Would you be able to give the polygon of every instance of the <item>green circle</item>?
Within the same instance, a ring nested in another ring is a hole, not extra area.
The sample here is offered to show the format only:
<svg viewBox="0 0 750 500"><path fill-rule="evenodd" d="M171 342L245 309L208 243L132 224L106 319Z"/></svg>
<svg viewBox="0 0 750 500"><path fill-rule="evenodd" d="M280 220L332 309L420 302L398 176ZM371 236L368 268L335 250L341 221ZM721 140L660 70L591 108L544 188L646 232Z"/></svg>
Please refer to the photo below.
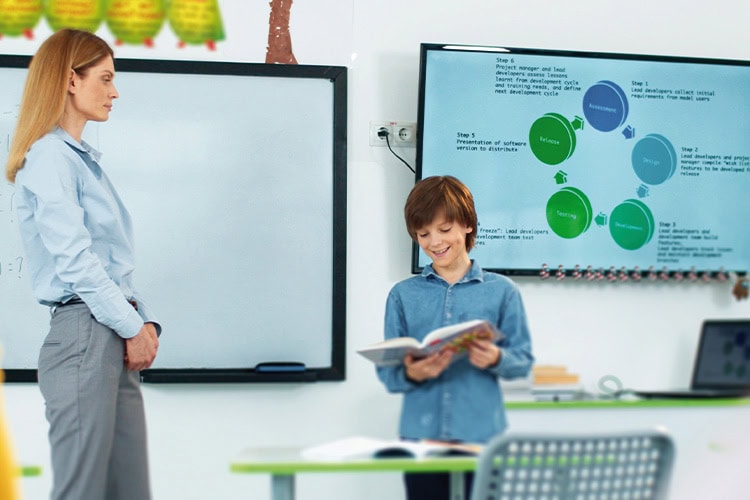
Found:
<svg viewBox="0 0 750 500"><path fill-rule="evenodd" d="M610 233L615 242L624 249L629 250L635 250L640 248L650 241L653 235L654 229L654 221L653 216L649 208L639 200L629 199L617 206L611 213L609 225Z"/></svg>
<svg viewBox="0 0 750 500"><path fill-rule="evenodd" d="M532 125L529 132L529 144L534 155L542 162L549 165L556 165L566 160L573 154L576 144L575 132L570 122L564 116L554 113L547 113L535 121Z"/></svg>
<svg viewBox="0 0 750 500"><path fill-rule="evenodd" d="M548 223L553 232L559 236L568 239L575 238L587 230L591 223L592 217L592 210L590 202L588 198L583 192L576 188L570 187L566 187L552 195L548 201L546 207L546 215Z"/></svg>

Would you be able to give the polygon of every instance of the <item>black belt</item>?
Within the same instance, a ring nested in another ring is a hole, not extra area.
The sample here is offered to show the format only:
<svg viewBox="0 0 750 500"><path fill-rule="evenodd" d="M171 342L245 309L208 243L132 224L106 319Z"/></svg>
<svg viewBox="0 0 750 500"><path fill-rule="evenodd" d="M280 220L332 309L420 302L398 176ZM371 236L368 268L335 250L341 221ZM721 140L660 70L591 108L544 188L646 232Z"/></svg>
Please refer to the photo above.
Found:
<svg viewBox="0 0 750 500"><path fill-rule="evenodd" d="M75 296L74 297L65 302L61 302L53 304L53 307L58 308L59 308L70 305L81 304L85 302L79 297Z"/></svg>
<svg viewBox="0 0 750 500"><path fill-rule="evenodd" d="M65 302L57 303L52 306L57 309L65 306L78 304L82 304L85 302L79 297L74 295L74 297ZM128 300L128 303L136 310L138 310L138 306L136 300Z"/></svg>

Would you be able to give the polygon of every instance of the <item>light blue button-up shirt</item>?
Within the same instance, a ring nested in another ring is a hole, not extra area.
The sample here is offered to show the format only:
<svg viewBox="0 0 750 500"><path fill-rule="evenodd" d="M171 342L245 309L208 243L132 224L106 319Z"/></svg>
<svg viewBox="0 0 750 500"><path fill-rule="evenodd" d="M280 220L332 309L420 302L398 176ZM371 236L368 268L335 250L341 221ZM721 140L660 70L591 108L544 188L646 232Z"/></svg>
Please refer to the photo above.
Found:
<svg viewBox="0 0 750 500"><path fill-rule="evenodd" d="M465 358L453 363L437 378L418 383L407 380L404 366L377 368L378 376L390 393L404 393L400 425L401 438L451 440L482 443L506 429L507 423L502 393L499 387L499 377L510 379L527 376L533 362L530 337L524 308L518 288L511 280L501 275L484 271L472 260L472 267L462 279L452 285L435 273L431 265L426 266L421 274L401 281L392 288L387 298L385 316L385 339L409 335L419 340L436 328L476 319L487 320L496 325L505 337L497 343L502 352L500 362L495 366L482 370L475 367Z"/></svg>
<svg viewBox="0 0 750 500"><path fill-rule="evenodd" d="M131 218L107 176L99 165L100 153L84 142L79 143L63 130L58 128L34 143L27 154L24 166L17 174L15 185L15 200L21 237L26 253L25 266L31 277L33 292L40 303L48 306L68 300L76 295L86 303L97 321L111 328L124 339L137 335L145 321L154 322L158 333L162 330L133 286L134 256ZM137 312L129 303L130 298L138 302Z"/></svg>

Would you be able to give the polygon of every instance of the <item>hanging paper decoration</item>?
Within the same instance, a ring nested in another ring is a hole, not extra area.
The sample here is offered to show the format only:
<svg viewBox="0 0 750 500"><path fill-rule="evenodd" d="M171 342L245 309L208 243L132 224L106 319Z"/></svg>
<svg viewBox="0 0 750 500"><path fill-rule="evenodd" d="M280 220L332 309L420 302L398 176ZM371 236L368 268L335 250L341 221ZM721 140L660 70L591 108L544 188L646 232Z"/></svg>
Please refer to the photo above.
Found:
<svg viewBox="0 0 750 500"><path fill-rule="evenodd" d="M72 28L92 32L96 32L104 18L107 0L45 0L44 5L44 15L50 27L55 31L66 28Z"/></svg>
<svg viewBox="0 0 750 500"><path fill-rule="evenodd" d="M187 44L195 45L204 44L211 50L215 50L215 43L225 38L218 0L170 0L167 6L167 18L172 29L179 39L179 47L183 47Z"/></svg>
<svg viewBox="0 0 750 500"><path fill-rule="evenodd" d="M0 0L0 37L5 36L16 37L22 35L29 40L33 38L33 29L37 24L43 12L42 0Z"/></svg>
<svg viewBox="0 0 750 500"><path fill-rule="evenodd" d="M153 40L162 28L166 16L165 7L165 0L111 0L105 14L106 25L116 38L116 45L126 44L137 45L142 44L149 48L154 46Z"/></svg>

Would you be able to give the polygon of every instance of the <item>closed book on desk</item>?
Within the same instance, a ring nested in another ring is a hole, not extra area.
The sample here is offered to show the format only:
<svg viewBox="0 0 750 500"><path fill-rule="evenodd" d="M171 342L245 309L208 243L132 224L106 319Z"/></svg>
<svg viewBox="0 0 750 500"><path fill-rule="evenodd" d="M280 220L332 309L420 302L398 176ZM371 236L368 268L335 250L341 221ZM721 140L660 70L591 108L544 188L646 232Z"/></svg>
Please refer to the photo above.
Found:
<svg viewBox="0 0 750 500"><path fill-rule="evenodd" d="M306 448L301 451L303 458L318 460L329 460L333 461L380 458L421 458L447 456L477 456L483 447L479 444L430 441L384 440L359 436L355 436Z"/></svg>
<svg viewBox="0 0 750 500"><path fill-rule="evenodd" d="M572 385L580 383L580 375L568 372L567 367L563 365L543 365L537 364L532 367L532 381L535 386L552 385Z"/></svg>
<svg viewBox="0 0 750 500"><path fill-rule="evenodd" d="M402 363L408 353L417 358L421 358L444 349L454 351L454 360L459 359L465 355L468 345L476 339L487 339L495 341L500 339L502 335L494 325L485 320L472 320L436 329L426 335L421 342L414 338L408 337L399 337L386 340L356 351L379 366L395 366Z"/></svg>

